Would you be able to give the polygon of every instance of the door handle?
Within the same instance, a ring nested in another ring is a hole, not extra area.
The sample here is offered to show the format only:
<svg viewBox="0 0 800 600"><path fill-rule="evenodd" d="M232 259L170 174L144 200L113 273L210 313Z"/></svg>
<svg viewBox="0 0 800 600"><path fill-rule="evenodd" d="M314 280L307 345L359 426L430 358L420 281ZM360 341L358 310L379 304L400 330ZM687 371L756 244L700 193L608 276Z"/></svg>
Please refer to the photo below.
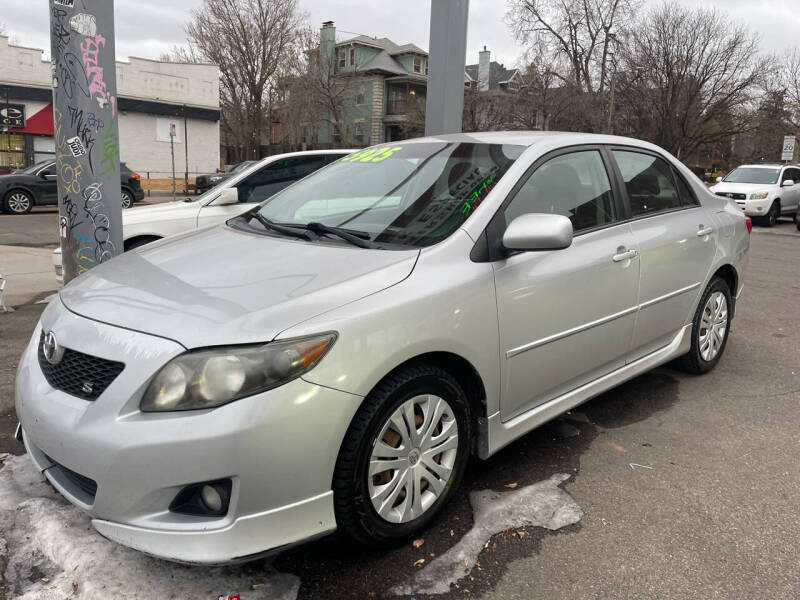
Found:
<svg viewBox="0 0 800 600"><path fill-rule="evenodd" d="M699 225L701 226L697 232L697 236L700 237L704 237L711 234L713 232L713 228L711 227L705 227L704 229L703 225Z"/></svg>
<svg viewBox="0 0 800 600"><path fill-rule="evenodd" d="M628 250L623 247L619 247L616 254L611 257L614 262L620 262L631 259L635 258L638 254L637 249L632 249Z"/></svg>

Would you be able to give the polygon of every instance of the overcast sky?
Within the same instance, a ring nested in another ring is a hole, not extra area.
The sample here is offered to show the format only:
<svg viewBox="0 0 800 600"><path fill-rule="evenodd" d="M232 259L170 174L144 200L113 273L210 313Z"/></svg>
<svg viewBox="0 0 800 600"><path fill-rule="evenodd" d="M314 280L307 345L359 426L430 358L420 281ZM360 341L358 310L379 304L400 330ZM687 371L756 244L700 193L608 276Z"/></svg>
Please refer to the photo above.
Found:
<svg viewBox="0 0 800 600"><path fill-rule="evenodd" d="M334 20L342 39L348 36L343 31L389 38L398 43L414 43L426 49L429 45L429 22L430 0L403 0L396 2L381 0L299 0L300 5L308 14L310 23L316 27L326 20ZM123 60L129 56L156 58L185 40L183 27L190 17L190 11L202 5L202 0L115 0L117 37L116 42L117 57ZM747 25L762 36L762 49L781 52L792 45L800 45L800 8L798 0L677 0L685 4L714 6ZM520 50L504 22L505 0L471 0L467 63L477 63L477 53L484 44L492 51L492 58L508 65L516 65ZM49 48L47 0L1 0L0 20L17 42L23 45L41 48ZM648 6L661 0L644 0Z"/></svg>

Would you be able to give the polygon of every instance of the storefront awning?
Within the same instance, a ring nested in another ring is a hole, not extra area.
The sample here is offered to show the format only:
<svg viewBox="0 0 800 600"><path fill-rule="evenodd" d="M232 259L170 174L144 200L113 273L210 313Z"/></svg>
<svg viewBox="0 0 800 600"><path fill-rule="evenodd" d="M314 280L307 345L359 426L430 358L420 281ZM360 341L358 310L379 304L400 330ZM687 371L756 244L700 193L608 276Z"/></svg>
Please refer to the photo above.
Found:
<svg viewBox="0 0 800 600"><path fill-rule="evenodd" d="M22 128L10 128L10 132L52 136L54 135L54 124L53 109L52 102L39 111L25 120L26 127Z"/></svg>

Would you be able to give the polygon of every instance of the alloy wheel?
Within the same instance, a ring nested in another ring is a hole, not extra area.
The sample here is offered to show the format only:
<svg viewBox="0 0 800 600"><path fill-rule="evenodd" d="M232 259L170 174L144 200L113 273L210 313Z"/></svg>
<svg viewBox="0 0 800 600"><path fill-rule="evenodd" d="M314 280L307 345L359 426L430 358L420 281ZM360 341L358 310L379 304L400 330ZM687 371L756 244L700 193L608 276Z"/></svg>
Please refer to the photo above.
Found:
<svg viewBox="0 0 800 600"><path fill-rule="evenodd" d="M451 406L439 396L427 394L412 397L399 406L386 421L373 443L367 475L369 496L376 513L386 521L393 523L406 523L418 518L429 509L444 492L451 478L458 451L458 425Z"/></svg>
<svg viewBox="0 0 800 600"><path fill-rule="evenodd" d="M698 338L700 354L704 361L709 362L717 356L724 342L728 323L728 304L725 296L722 292L716 291L710 295L703 309L698 334Z"/></svg>
<svg viewBox="0 0 800 600"><path fill-rule="evenodd" d="M121 195L121 205L123 209L127 209L132 206L133 202L131 195L127 192L123 191Z"/></svg>
<svg viewBox="0 0 800 600"><path fill-rule="evenodd" d="M31 207L31 202L29 197L24 192L13 192L7 200L7 206L10 211L16 213L24 213L29 211Z"/></svg>

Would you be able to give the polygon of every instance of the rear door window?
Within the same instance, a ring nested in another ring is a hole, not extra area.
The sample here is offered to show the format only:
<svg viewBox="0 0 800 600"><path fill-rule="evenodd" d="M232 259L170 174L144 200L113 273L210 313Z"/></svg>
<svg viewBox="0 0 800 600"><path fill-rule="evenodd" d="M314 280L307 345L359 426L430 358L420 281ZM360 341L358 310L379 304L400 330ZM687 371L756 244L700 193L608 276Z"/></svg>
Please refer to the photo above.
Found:
<svg viewBox="0 0 800 600"><path fill-rule="evenodd" d="M623 178L634 217L681 208L681 198L675 183L670 165L662 159L652 155L638 152L617 150L613 150L613 154Z"/></svg>

